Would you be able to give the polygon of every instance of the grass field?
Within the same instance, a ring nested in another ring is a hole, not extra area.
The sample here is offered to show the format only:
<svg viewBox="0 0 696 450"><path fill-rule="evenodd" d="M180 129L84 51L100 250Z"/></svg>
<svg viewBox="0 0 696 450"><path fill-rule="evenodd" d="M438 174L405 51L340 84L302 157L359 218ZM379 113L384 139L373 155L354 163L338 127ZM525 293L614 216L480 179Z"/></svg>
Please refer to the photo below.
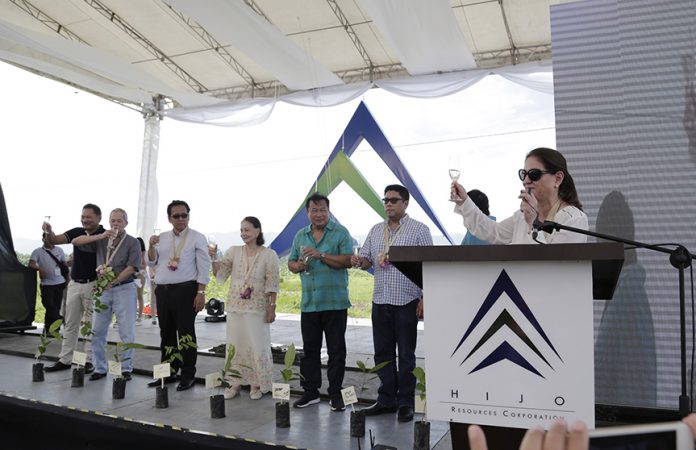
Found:
<svg viewBox="0 0 696 450"><path fill-rule="evenodd" d="M350 317L361 318L369 318L371 313L371 303L373 288L373 276L365 271L354 269L349 269L349 294L352 305L348 312ZM294 274L287 269L286 260L282 259L280 269L280 292L277 299L277 312L299 314L301 299L301 284L300 275ZM223 285L217 282L211 272L211 281L206 290L206 299L215 298L225 301L229 287L229 278ZM41 303L40 294L37 289L35 321L41 323L44 319L44 309ZM147 304L148 298L146 293L145 301Z"/></svg>

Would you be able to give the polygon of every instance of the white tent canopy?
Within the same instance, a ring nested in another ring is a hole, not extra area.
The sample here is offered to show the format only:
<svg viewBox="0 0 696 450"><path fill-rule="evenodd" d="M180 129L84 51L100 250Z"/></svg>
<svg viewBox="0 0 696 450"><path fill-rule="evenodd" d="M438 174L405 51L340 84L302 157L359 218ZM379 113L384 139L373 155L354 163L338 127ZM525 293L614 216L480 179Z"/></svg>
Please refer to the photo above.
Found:
<svg viewBox="0 0 696 450"><path fill-rule="evenodd" d="M445 95L498 68L550 59L549 7L553 0L266 0L3 0L0 4L0 59L108 98L147 110L154 108L153 98L164 97L164 109L172 118L218 123L221 117L232 117L226 124L238 125L256 123L269 114L274 101L281 99L291 103L314 106L332 105L355 98L374 85L405 95L430 96ZM425 75L429 77L413 86L411 78Z"/></svg>
<svg viewBox="0 0 696 450"><path fill-rule="evenodd" d="M138 236L153 228L158 200L156 174L159 127L157 117L228 126L253 125L267 119L277 101L308 106L331 106L355 99L374 86L397 94L425 98L447 95L466 88L492 72L541 92L552 93L550 26L550 5L567 0L95 0L0 0L0 60L74 86L141 111L146 115L141 173Z"/></svg>

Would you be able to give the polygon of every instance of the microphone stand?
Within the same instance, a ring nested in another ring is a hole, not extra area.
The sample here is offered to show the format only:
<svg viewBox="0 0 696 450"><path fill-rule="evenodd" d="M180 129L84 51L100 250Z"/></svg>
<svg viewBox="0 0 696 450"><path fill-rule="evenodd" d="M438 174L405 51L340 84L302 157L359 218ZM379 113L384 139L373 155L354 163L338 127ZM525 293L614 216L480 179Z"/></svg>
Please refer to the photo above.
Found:
<svg viewBox="0 0 696 450"><path fill-rule="evenodd" d="M635 247L648 249L670 255L669 260L672 266L678 270L679 274L679 304L680 308L681 372L681 394L679 398L679 413L682 418L687 416L691 411L691 401L687 393L686 380L686 349L685 298L684 270L691 265L691 260L696 258L696 256L690 253L684 246L676 244L676 248L672 249L658 245L654 245L640 242L563 225L552 221L548 221L540 222L538 219L533 222L533 227L537 230L549 233L556 231L564 230L572 232L616 242L627 244Z"/></svg>

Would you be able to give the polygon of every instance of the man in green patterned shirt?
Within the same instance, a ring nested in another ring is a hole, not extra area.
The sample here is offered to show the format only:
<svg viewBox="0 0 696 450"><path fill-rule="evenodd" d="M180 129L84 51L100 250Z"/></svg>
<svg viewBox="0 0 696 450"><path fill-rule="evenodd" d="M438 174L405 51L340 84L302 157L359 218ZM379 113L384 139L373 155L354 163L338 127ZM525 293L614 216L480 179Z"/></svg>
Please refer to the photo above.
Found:
<svg viewBox="0 0 696 450"><path fill-rule="evenodd" d="M316 192L306 200L306 208L310 225L299 230L294 239L288 262L288 269L295 273L300 273L302 282L301 327L304 355L300 362L300 370L303 377L301 383L304 390L303 396L293 404L295 408L303 408L319 402L319 389L321 385L321 356L322 339L325 335L328 356L327 375L329 384L328 391L331 409L335 411L343 411L345 407L341 395L342 383L344 378L346 353L345 334L347 322L347 309L351 306L348 295L348 272L352 250L352 238L346 228L330 219L329 198Z"/></svg>

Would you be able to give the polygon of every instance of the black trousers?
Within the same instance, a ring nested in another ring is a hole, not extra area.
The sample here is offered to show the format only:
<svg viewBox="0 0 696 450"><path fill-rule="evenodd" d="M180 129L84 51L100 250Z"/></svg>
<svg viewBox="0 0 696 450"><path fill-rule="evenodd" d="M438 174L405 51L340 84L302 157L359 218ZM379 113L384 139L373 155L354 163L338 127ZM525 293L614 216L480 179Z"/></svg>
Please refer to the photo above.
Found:
<svg viewBox="0 0 696 450"><path fill-rule="evenodd" d="M328 388L328 395L340 395L344 378L346 353L345 334L347 323L347 309L316 312L301 312L301 327L304 355L300 361L300 370L303 377L301 384L305 392L318 394L322 383L321 376L321 351L324 334L326 339L328 358L327 368Z"/></svg>
<svg viewBox="0 0 696 450"><path fill-rule="evenodd" d="M372 304L372 315L373 337L375 353L375 366L385 361L391 362L379 371L380 385L378 392L378 402L388 407L397 406L414 406L414 399L416 380L412 372L416 364L415 350L417 341L417 331L418 319L415 312L420 299L416 299L405 305L399 306L387 304ZM398 365L397 362L397 348L398 350Z"/></svg>
<svg viewBox="0 0 696 450"><path fill-rule="evenodd" d="M62 318L60 315L60 311L65 283L56 285L41 285L40 287L42 303L45 309L44 329L46 334L51 324L57 320Z"/></svg>
<svg viewBox="0 0 696 450"><path fill-rule="evenodd" d="M161 343L162 361L167 360L166 347L177 347L179 340L182 336L190 335L196 343L196 338L194 322L197 313L194 308L194 300L196 296L198 285L196 281L174 284L157 285L155 293L159 320ZM188 348L181 351L183 363L176 359L170 364L174 374L180 370L182 380L188 380L194 378L196 370L197 352L196 348Z"/></svg>

